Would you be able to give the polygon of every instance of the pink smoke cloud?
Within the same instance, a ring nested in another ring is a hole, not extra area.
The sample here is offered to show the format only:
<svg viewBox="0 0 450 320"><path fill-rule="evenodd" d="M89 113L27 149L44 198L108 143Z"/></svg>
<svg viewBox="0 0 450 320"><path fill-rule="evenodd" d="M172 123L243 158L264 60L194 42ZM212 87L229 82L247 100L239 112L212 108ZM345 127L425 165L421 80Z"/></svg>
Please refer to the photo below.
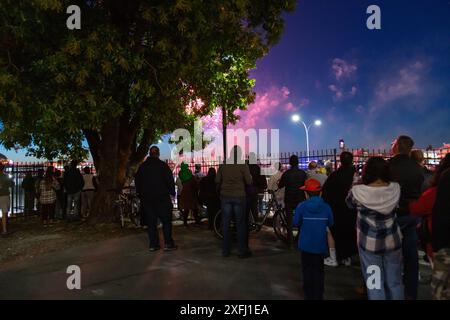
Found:
<svg viewBox="0 0 450 320"><path fill-rule="evenodd" d="M332 63L332 72L333 72L335 76L337 81L339 81L342 79L347 78L351 78L353 75L357 70L357 66L346 61L342 59L336 58L335 58Z"/></svg>
<svg viewBox="0 0 450 320"><path fill-rule="evenodd" d="M274 117L278 117L284 113L291 113L296 111L300 108L307 106L310 101L304 97L295 105L290 99L290 90L286 87L281 87L271 86L268 90L261 92L257 92L255 102L248 106L247 110L243 111L239 110L235 113L241 117L234 127L237 128L272 128L271 121Z"/></svg>

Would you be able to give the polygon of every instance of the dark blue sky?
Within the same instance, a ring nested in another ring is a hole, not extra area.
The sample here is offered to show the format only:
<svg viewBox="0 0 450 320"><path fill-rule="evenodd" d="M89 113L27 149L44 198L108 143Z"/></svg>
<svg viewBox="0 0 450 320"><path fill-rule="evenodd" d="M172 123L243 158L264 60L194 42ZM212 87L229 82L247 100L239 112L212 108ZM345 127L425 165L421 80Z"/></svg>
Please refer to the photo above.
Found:
<svg viewBox="0 0 450 320"><path fill-rule="evenodd" d="M305 150L304 130L290 120L292 113L299 113L307 123L319 117L323 122L323 127L311 129L310 137L311 149L334 148L341 137L349 147L388 148L393 138L400 134L410 134L421 148L431 144L437 148L445 142L450 143L450 0L419 0L415 1L397 0L374 1L356 0L300 0L295 12L286 16L286 29L280 41L265 58L258 62L258 68L251 73L256 80L257 101L242 116L241 127L280 128L281 151ZM381 8L381 30L368 30L366 26L366 8L374 3ZM22 154L8 153L14 159L22 158Z"/></svg>
<svg viewBox="0 0 450 320"><path fill-rule="evenodd" d="M310 122L319 117L323 122L322 128L312 128L310 138L311 148L336 147L338 139L343 138L350 147L388 147L394 136L401 134L409 134L415 139L418 146L432 145L437 147L450 140L450 0L412 1L392 0L388 1L336 0L305 0L299 2L295 13L286 16L286 30L279 44L272 49L268 56L258 63L258 69L251 74L258 80L256 90L260 96L280 102L276 107L270 108L277 102L256 101L255 107L265 110L271 127L280 128L281 150L305 150L304 131L289 120L294 106L305 120ZM366 9L371 3L381 7L381 30L369 30L366 26ZM268 121L260 121L263 127L267 125Z"/></svg>

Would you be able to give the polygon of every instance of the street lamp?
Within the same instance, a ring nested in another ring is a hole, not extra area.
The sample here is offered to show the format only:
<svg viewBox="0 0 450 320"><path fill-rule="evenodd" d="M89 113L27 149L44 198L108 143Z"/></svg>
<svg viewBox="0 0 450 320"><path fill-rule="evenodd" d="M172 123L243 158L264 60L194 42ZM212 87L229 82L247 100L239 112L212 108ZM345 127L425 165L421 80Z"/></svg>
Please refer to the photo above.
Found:
<svg viewBox="0 0 450 320"><path fill-rule="evenodd" d="M302 122L300 115L296 114L295 113L292 117L292 121L296 123L300 122L304 127L306 135L306 139L307 155L307 160L309 163L309 153L310 155L309 146L309 131L312 125L319 126L323 125L322 124L322 121L318 119L314 121L315 122L307 126L306 124L303 120Z"/></svg>

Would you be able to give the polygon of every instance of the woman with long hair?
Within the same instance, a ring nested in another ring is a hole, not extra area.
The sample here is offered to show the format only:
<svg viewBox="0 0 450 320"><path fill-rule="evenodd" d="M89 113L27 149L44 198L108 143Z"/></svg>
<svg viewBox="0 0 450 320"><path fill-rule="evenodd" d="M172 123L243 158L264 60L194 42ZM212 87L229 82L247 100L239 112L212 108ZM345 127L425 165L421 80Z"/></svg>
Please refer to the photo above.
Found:
<svg viewBox="0 0 450 320"><path fill-rule="evenodd" d="M400 185L392 180L388 162L381 157L372 157L367 162L363 170L362 179L362 184L353 186L346 201L349 207L357 210L357 240L362 272L367 288L369 300L404 300L404 292L402 278L402 234L395 218L395 211L398 206L400 197Z"/></svg>

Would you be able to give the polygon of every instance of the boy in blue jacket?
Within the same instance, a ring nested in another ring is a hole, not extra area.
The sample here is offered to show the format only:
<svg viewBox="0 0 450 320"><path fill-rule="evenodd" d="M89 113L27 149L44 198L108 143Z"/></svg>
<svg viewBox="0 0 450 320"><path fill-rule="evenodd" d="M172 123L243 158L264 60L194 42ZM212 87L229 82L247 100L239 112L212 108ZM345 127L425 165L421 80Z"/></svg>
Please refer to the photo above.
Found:
<svg viewBox="0 0 450 320"><path fill-rule="evenodd" d="M323 300L324 286L324 255L327 251L327 227L333 226L333 215L330 207L321 197L321 185L319 181L314 179L308 179L300 189L304 191L306 196L307 200L299 204L295 210L293 225L300 227L300 235L298 247L301 252L302 256L303 287L305 300Z"/></svg>

